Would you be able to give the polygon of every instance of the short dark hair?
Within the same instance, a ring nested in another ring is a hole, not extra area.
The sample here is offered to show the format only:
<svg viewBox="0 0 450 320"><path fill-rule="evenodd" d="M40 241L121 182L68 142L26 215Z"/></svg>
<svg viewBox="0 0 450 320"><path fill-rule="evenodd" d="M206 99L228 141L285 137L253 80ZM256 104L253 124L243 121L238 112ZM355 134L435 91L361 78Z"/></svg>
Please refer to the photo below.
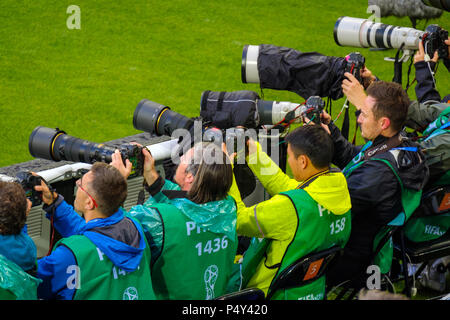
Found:
<svg viewBox="0 0 450 320"><path fill-rule="evenodd" d="M373 111L375 118L378 119L384 116L390 119L392 129L399 132L402 128L407 118L408 108L411 102L407 94L400 84L392 82L376 81L371 84L367 89L367 94L375 99L376 102Z"/></svg>
<svg viewBox="0 0 450 320"><path fill-rule="evenodd" d="M186 169L187 172L191 172L194 176L194 181L188 193L188 198L192 201L198 204L221 200L227 197L228 192L232 186L233 176L232 167L227 158L227 155L218 146L213 143L203 143L194 147L194 154L190 161L194 161ZM210 157L216 161L210 161L204 157Z"/></svg>
<svg viewBox="0 0 450 320"><path fill-rule="evenodd" d="M21 185L15 182L10 182L0 181L0 235L17 235L20 233L26 222L27 202L26 195Z"/></svg>
<svg viewBox="0 0 450 320"><path fill-rule="evenodd" d="M108 164L100 162L95 162L90 169L94 177L90 183L93 195L98 205L98 209L105 215L110 216L114 214L124 202L127 196L127 182L118 169Z"/></svg>
<svg viewBox="0 0 450 320"><path fill-rule="evenodd" d="M306 155L311 161L316 168L321 169L329 167L333 157L334 147L333 142L329 134L319 125L305 125L295 129L285 137L285 141L290 145L292 151L297 158L300 155Z"/></svg>

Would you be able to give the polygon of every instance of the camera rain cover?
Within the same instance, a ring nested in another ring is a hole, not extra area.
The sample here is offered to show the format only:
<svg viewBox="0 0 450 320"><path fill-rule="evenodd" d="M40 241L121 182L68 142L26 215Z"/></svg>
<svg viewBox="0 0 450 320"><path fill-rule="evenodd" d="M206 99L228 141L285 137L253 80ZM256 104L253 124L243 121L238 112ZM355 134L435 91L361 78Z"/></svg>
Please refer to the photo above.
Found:
<svg viewBox="0 0 450 320"><path fill-rule="evenodd" d="M281 90L287 90L296 93L305 99L311 96L329 97L336 100L343 96L341 85L346 64L345 58L339 57L326 56L317 52L301 52L294 49L265 44L259 45L259 54L257 62L261 88Z"/></svg>
<svg viewBox="0 0 450 320"><path fill-rule="evenodd" d="M257 107L257 101L259 97L255 92L251 91L241 90L242 91L226 92L204 91L201 98L201 110L200 115L205 121L212 122L213 125L221 129L225 129L239 126L243 126L247 128L254 128L258 126L259 122Z"/></svg>

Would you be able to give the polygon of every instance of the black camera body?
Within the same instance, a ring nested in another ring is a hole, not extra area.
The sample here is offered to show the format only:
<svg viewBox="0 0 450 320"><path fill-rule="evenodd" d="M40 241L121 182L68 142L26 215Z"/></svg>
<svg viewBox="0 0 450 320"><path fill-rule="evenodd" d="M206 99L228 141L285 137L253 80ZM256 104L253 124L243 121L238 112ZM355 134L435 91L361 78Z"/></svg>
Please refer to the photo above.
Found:
<svg viewBox="0 0 450 320"><path fill-rule="evenodd" d="M325 106L325 103L321 97L317 96L311 96L306 100L305 105L306 109L304 112L305 116L307 117L315 123L319 125L321 121L320 116Z"/></svg>
<svg viewBox="0 0 450 320"><path fill-rule="evenodd" d="M349 72L350 73L362 84L363 82L360 71L362 69L364 69L365 65L365 57L363 56L358 52L353 52L344 57L347 62L345 68L345 72Z"/></svg>
<svg viewBox="0 0 450 320"><path fill-rule="evenodd" d="M438 51L439 58L444 59L448 58L449 54L448 47L445 42L448 38L448 31L435 24L427 26L425 35L424 34L422 39L425 51L431 59L433 56L435 51Z"/></svg>
<svg viewBox="0 0 450 320"><path fill-rule="evenodd" d="M17 182L21 185L24 190L27 197L32 203L32 206L40 205L42 202L42 193L35 190L34 187L36 186L40 186L41 184L42 178L39 176L35 176L33 175L29 172L21 172L17 173L16 178Z"/></svg>
<svg viewBox="0 0 450 320"><path fill-rule="evenodd" d="M142 147L132 144L122 144L118 149L124 162L128 159L132 164L132 170L130 174L130 177L138 176L142 176L144 164L144 156L142 150L146 147Z"/></svg>
<svg viewBox="0 0 450 320"><path fill-rule="evenodd" d="M247 146L248 136L245 135L245 129L236 127L225 129L221 129L212 125L206 124L202 124L202 142L209 142L218 144L222 142L226 144L228 154L237 153L241 153L243 150L247 155Z"/></svg>

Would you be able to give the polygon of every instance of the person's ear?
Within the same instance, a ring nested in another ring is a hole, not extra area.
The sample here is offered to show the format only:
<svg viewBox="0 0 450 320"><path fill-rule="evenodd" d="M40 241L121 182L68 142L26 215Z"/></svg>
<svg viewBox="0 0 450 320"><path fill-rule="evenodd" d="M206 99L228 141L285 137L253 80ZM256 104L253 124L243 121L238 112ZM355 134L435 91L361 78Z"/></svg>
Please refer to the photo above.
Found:
<svg viewBox="0 0 450 320"><path fill-rule="evenodd" d="M299 157L297 158L300 168L304 170L304 168L305 170L308 164L308 157L305 155L299 155Z"/></svg>
<svg viewBox="0 0 450 320"><path fill-rule="evenodd" d="M86 197L84 205L86 211L87 210L93 210L95 207L94 203L90 197Z"/></svg>
<svg viewBox="0 0 450 320"><path fill-rule="evenodd" d="M382 130L385 130L389 128L391 123L390 119L386 117L382 117L381 116L380 123Z"/></svg>
<svg viewBox="0 0 450 320"><path fill-rule="evenodd" d="M193 183L195 178L193 174L189 172L189 173L186 174L185 179L185 183L189 185L193 185L191 184Z"/></svg>

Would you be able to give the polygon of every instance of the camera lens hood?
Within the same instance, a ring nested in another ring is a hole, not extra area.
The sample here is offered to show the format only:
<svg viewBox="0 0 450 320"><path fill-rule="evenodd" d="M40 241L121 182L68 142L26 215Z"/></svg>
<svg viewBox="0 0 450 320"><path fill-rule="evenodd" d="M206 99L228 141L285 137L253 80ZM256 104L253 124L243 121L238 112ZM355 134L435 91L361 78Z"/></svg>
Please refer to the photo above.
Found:
<svg viewBox="0 0 450 320"><path fill-rule="evenodd" d="M57 161L61 159L55 159L53 151L53 143L56 137L61 134L65 134L65 132L57 128L53 129L41 126L37 126L32 132L29 138L29 151L32 156L37 158L41 158L49 160L53 160Z"/></svg>

